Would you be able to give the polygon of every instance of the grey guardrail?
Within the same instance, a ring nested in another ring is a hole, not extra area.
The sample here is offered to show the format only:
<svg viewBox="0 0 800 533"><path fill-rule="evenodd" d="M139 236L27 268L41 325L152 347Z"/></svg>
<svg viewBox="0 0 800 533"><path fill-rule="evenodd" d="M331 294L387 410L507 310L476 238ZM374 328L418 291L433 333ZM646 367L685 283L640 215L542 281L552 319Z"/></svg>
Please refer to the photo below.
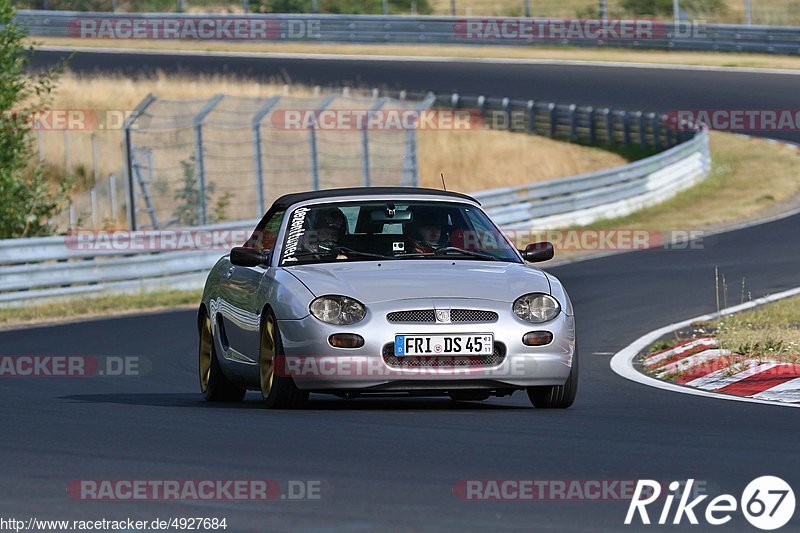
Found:
<svg viewBox="0 0 800 533"><path fill-rule="evenodd" d="M581 34L549 33L546 38L526 36L518 37L516 29L495 34L493 26L484 26L482 31L467 30L467 22L512 21L512 26L537 19L522 19L487 17L394 16L380 15L312 15L290 14L258 15L217 14L209 15L150 13L128 14L116 13L19 10L16 19L29 29L31 36L48 37L79 37L81 21L98 20L123 22L123 26L132 20L171 21L198 21L202 19L218 21L261 20L267 24L264 36L253 40L281 40L353 43L464 44L533 46L538 45L559 45L585 47L617 47L643 49L755 52L794 55L800 54L800 27L655 22L653 31L646 33L635 33L631 36L613 32L602 39ZM219 39L232 38L223 33Z"/></svg>
<svg viewBox="0 0 800 533"><path fill-rule="evenodd" d="M109 293L137 292L158 289L197 289L202 287L207 272L225 251L219 245L219 233L234 232L222 240L235 245L244 241L244 237L257 223L253 220L167 232L135 232L87 234L32 239L0 240L0 307L27 305L40 302ZM503 228L543 229L588 223L599 219L623 215L668 198L704 179L708 175L710 157L707 132L700 132L688 141L656 155L615 169L528 185L483 191L473 195L484 204L490 216ZM209 249L182 249L181 231L188 235L187 241L217 243ZM165 233L169 235L170 246L163 245ZM204 232L214 236L203 239Z"/></svg>

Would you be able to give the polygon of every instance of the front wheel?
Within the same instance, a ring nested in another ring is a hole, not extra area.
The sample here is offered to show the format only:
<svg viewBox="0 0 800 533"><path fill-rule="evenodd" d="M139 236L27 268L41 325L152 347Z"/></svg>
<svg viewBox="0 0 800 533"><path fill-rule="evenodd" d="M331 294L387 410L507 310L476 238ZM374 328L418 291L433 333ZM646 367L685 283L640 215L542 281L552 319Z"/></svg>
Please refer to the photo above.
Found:
<svg viewBox="0 0 800 533"><path fill-rule="evenodd" d="M200 331L199 354L199 379L201 392L207 401L227 401L231 402L240 401L245 397L246 389L229 380L223 373L218 361L212 333L210 317L205 316Z"/></svg>
<svg viewBox="0 0 800 533"><path fill-rule="evenodd" d="M265 318L262 326L259 356L259 365L260 387L267 408L276 409L294 409L302 407L308 398L308 393L300 390L296 386L291 376L281 375L285 372L281 372L283 351L281 337L275 317L270 313Z"/></svg>
<svg viewBox="0 0 800 533"><path fill-rule="evenodd" d="M578 385L578 373L579 375L578 363L579 359L576 351L573 357L572 367L568 378L564 385L556 386L547 386L527 387L527 393L529 398L534 407L539 408L559 408L563 409L568 408L573 404L576 396Z"/></svg>

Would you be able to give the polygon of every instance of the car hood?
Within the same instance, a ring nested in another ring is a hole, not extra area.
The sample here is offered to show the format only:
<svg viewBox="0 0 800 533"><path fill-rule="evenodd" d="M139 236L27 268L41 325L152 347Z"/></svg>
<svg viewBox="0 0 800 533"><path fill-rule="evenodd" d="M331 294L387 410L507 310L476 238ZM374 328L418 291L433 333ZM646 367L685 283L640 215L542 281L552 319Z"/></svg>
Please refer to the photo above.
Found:
<svg viewBox="0 0 800 533"><path fill-rule="evenodd" d="M300 280L316 296L335 294L352 297L366 304L384 301L420 298L473 298L509 302L526 293L539 292L550 294L550 286L546 275L539 269L523 264L499 262L436 260L395 260L381 263L375 262L356 262L293 266L286 269Z"/></svg>

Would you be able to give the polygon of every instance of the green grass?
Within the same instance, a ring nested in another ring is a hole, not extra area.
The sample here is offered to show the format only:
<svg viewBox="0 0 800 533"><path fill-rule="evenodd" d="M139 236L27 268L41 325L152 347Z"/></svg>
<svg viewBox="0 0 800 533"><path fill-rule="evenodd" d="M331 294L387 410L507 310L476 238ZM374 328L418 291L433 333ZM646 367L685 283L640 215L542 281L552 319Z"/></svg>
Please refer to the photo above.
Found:
<svg viewBox="0 0 800 533"><path fill-rule="evenodd" d="M751 310L726 316L714 322L717 337L720 342L720 346L735 353L751 356L772 358L783 361L796 362L800 361L800 297L792 297L755 308Z"/></svg>
<svg viewBox="0 0 800 533"><path fill-rule="evenodd" d="M105 316L127 312L159 310L187 306L198 306L201 296L200 291L161 291L123 295L108 295L91 298L83 298L62 302L45 303L26 307L10 308L0 308L0 326L9 326L60 321L86 317Z"/></svg>

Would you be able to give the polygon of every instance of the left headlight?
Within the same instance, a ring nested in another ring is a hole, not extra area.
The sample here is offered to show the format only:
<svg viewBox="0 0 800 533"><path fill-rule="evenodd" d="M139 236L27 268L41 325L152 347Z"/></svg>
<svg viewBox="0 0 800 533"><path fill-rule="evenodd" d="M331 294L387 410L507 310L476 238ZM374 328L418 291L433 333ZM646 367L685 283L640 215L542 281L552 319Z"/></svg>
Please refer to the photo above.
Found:
<svg viewBox="0 0 800 533"><path fill-rule="evenodd" d="M364 319L366 312L364 305L354 299L343 296L334 296L324 296L317 298L310 303L309 310L312 315L319 320L326 323L336 325L348 325L356 323Z"/></svg>
<svg viewBox="0 0 800 533"><path fill-rule="evenodd" d="M535 323L540 323L549 321L556 317L560 311L560 303L554 298L546 294L538 293L532 293L520 297L513 303L513 312L519 318L528 322Z"/></svg>

